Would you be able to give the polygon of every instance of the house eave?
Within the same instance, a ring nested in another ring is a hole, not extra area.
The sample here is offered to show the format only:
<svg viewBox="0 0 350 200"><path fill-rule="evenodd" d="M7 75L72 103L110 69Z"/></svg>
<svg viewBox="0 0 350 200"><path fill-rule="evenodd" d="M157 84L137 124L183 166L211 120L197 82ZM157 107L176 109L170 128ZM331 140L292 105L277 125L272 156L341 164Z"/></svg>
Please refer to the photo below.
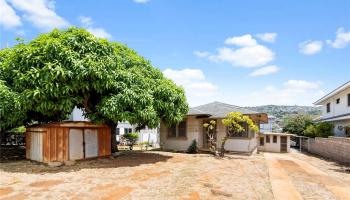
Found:
<svg viewBox="0 0 350 200"><path fill-rule="evenodd" d="M346 120L350 119L350 113L346 113L346 114L339 115L331 117L324 118L320 118L314 121L319 122L326 122L335 121Z"/></svg>
<svg viewBox="0 0 350 200"><path fill-rule="evenodd" d="M350 87L350 81L349 81L345 83L332 91L315 102L312 104L317 105L322 105L322 101L323 102L327 100L333 96L337 94L338 94L343 91L347 88Z"/></svg>

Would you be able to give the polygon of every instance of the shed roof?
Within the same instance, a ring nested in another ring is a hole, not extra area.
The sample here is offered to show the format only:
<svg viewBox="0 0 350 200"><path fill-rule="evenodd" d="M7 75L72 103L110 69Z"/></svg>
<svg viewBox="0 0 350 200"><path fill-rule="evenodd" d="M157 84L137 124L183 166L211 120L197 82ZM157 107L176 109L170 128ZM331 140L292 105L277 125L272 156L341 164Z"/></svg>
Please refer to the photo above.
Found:
<svg viewBox="0 0 350 200"><path fill-rule="evenodd" d="M273 135L288 136L295 136L295 134L286 133L282 133L268 132L262 132L258 134L265 135Z"/></svg>
<svg viewBox="0 0 350 200"><path fill-rule="evenodd" d="M36 128L40 128L57 127L65 127L86 128L91 128L96 127L94 128L103 127L108 127L107 125L103 124L95 124L91 122L83 121L64 121L60 122L54 122L43 124L34 124L28 127L27 128L27 129Z"/></svg>

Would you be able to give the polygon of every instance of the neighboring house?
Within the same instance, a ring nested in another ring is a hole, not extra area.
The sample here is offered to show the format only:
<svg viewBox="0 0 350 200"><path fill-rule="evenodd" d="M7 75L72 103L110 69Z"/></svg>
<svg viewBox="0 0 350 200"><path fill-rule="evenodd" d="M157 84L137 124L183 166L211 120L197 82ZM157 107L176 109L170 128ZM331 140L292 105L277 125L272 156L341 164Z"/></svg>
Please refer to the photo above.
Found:
<svg viewBox="0 0 350 200"><path fill-rule="evenodd" d="M198 148L204 150L208 149L208 139L204 129L203 128L203 124L211 120L215 120L217 124L215 134L218 149L221 145L222 138L227 134L227 128L222 123L222 119L226 117L229 112L239 112L250 117L258 127L262 123L267 123L268 121L267 114L263 113L259 113L241 107L219 102L211 103L191 108L183 121L178 124L171 127L168 127L161 123L160 128L160 136L161 146L163 149L172 150L185 151L191 144L193 140L197 140ZM248 130L242 133L238 133L226 141L225 148L227 151L242 152L251 152L255 150L257 146L258 134Z"/></svg>
<svg viewBox="0 0 350 200"><path fill-rule="evenodd" d="M316 105L322 105L322 116L316 121L329 122L334 123L334 130L335 136L350 136L350 81L349 81L329 93L314 103Z"/></svg>
<svg viewBox="0 0 350 200"><path fill-rule="evenodd" d="M151 129L147 127L138 131L136 131L136 126L134 125L132 125L128 122L119 122L117 128L117 141L120 142L121 140L121 136L127 133L136 132L138 133L139 137L138 142L148 142L154 146L157 147L159 146L159 128Z"/></svg>
<svg viewBox="0 0 350 200"><path fill-rule="evenodd" d="M279 122L280 122L278 118L272 115L268 115L268 123L266 123L260 124L260 132L282 132L282 128L279 126Z"/></svg>
<svg viewBox="0 0 350 200"><path fill-rule="evenodd" d="M282 133L262 132L264 133L260 133L259 140L258 150L260 151L273 152L290 152L290 137L295 135L292 134Z"/></svg>
<svg viewBox="0 0 350 200"><path fill-rule="evenodd" d="M159 130L158 128L154 129L150 129L146 127L145 129L141 129L140 131L136 131L136 126L132 125L128 122L119 122L116 131L116 139L118 142L121 141L121 136L127 133L136 132L140 135L139 136L138 142L148 142L157 147L159 146ZM90 120L84 117L83 114L82 110L77 108L74 108L72 112L69 120L72 121L90 121Z"/></svg>
<svg viewBox="0 0 350 200"><path fill-rule="evenodd" d="M276 124L276 117L271 115L268 115L268 123L264 123L260 124L260 132L273 132L273 129Z"/></svg>

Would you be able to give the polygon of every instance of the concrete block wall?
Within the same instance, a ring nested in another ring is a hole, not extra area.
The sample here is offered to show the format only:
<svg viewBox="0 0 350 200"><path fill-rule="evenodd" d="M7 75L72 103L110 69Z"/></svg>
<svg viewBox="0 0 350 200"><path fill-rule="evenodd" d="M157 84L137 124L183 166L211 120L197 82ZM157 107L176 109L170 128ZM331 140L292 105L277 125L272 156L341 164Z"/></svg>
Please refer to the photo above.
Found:
<svg viewBox="0 0 350 200"><path fill-rule="evenodd" d="M340 162L350 163L350 138L340 137L330 137L328 138L318 138L312 139L310 138L308 143L309 147L308 146L308 151L315 154Z"/></svg>

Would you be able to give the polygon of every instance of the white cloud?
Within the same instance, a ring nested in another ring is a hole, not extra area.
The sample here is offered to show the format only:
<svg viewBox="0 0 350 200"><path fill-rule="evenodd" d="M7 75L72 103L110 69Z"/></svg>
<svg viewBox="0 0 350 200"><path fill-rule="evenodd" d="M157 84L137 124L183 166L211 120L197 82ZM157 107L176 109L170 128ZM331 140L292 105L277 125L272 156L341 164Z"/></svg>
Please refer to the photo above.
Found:
<svg viewBox="0 0 350 200"><path fill-rule="evenodd" d="M149 2L151 0L132 0L136 3L144 4Z"/></svg>
<svg viewBox="0 0 350 200"><path fill-rule="evenodd" d="M254 46L248 46L236 49L226 48L228 47L219 48L217 53L218 54L209 56L209 59L213 61L229 62L233 65L237 66L248 67L256 67L264 65L273 60L274 60L274 52L273 52L268 48L264 46L260 45L256 45Z"/></svg>
<svg viewBox="0 0 350 200"><path fill-rule="evenodd" d="M279 69L277 66L273 65L269 66L267 66L256 70L249 74L249 75L254 77L257 76L262 76L271 74L276 73L280 70Z"/></svg>
<svg viewBox="0 0 350 200"><path fill-rule="evenodd" d="M23 18L26 20L30 22L36 27L44 31L50 31L54 28L63 28L69 26L69 24L65 19L58 15L57 14L54 10L54 1L46 0L9 0L9 1L13 7L23 12L24 12Z"/></svg>
<svg viewBox="0 0 350 200"><path fill-rule="evenodd" d="M91 17L83 16L81 16L78 18L80 22L81 22L83 26L92 26L93 25L93 21Z"/></svg>
<svg viewBox="0 0 350 200"><path fill-rule="evenodd" d="M307 55L312 55L318 53L322 50L323 44L323 42L321 41L312 41L308 40L310 41L306 41L299 44L299 51L304 54Z"/></svg>
<svg viewBox="0 0 350 200"><path fill-rule="evenodd" d="M8 3L4 0L0 0L0 26L2 26L7 29L9 28L13 28L21 26L22 24L20 17L19 17L11 6L7 4Z"/></svg>
<svg viewBox="0 0 350 200"><path fill-rule="evenodd" d="M257 45L257 43L255 39L249 34L244 34L246 35L232 37L225 40L225 44L227 45L231 45L244 46L242 47L249 46L253 46Z"/></svg>
<svg viewBox="0 0 350 200"><path fill-rule="evenodd" d="M336 48L345 48L350 42L350 31L346 32L344 28L340 27L342 28L338 28L336 34L336 39L333 41L327 40L327 43L331 45L331 47Z"/></svg>
<svg viewBox="0 0 350 200"><path fill-rule="evenodd" d="M203 72L199 69L192 69L188 68L181 70L175 70L168 68L163 71L164 75L168 78L172 80L177 84L183 86L185 90L187 99L191 105L205 101L205 99L210 99L217 93L218 89L219 88L215 85L206 80L206 78Z"/></svg>
<svg viewBox="0 0 350 200"><path fill-rule="evenodd" d="M319 88L321 83L319 82L311 82L303 80L290 80L284 83L284 84L287 88L294 89L306 90L313 89L317 89Z"/></svg>
<svg viewBox="0 0 350 200"><path fill-rule="evenodd" d="M265 105L269 104L284 105L312 105L313 102L323 96L324 92L320 88L320 82L314 82L303 80L289 80L284 83L280 86L269 85L258 91L254 91L254 92L237 97L236 101L244 103L241 105L248 105L252 106L257 105Z"/></svg>
<svg viewBox="0 0 350 200"><path fill-rule="evenodd" d="M196 55L196 56L201 58L209 56L209 52L203 51L194 51L193 54Z"/></svg>
<svg viewBox="0 0 350 200"><path fill-rule="evenodd" d="M15 34L20 37L24 37L26 35L26 31L22 29L15 31Z"/></svg>
<svg viewBox="0 0 350 200"><path fill-rule="evenodd" d="M277 38L277 33L260 33L255 36L257 37L263 41L272 43L275 42L276 36Z"/></svg>
<svg viewBox="0 0 350 200"><path fill-rule="evenodd" d="M103 28L99 28L93 27L94 22L93 21L91 17L84 16L80 16L79 19L79 20L83 26L84 27L91 33L95 35L95 36L100 38L111 39L112 37L113 36L104 29Z"/></svg>
<svg viewBox="0 0 350 200"><path fill-rule="evenodd" d="M257 67L262 66L268 63L273 60L275 55L274 52L265 46L258 44L256 40L249 33L244 35L231 37L226 39L225 42L226 45L233 45L238 46L237 48L225 47L218 48L216 54L210 54L207 52L202 52L196 51L193 53L199 57L207 57L209 60L217 62L227 62L235 66L246 67L250 68L251 67Z"/></svg>
<svg viewBox="0 0 350 200"><path fill-rule="evenodd" d="M95 28L91 27L86 29L88 30L88 31L93 34L97 37L101 38L110 39L112 38L111 34L108 33L105 29L101 28Z"/></svg>

